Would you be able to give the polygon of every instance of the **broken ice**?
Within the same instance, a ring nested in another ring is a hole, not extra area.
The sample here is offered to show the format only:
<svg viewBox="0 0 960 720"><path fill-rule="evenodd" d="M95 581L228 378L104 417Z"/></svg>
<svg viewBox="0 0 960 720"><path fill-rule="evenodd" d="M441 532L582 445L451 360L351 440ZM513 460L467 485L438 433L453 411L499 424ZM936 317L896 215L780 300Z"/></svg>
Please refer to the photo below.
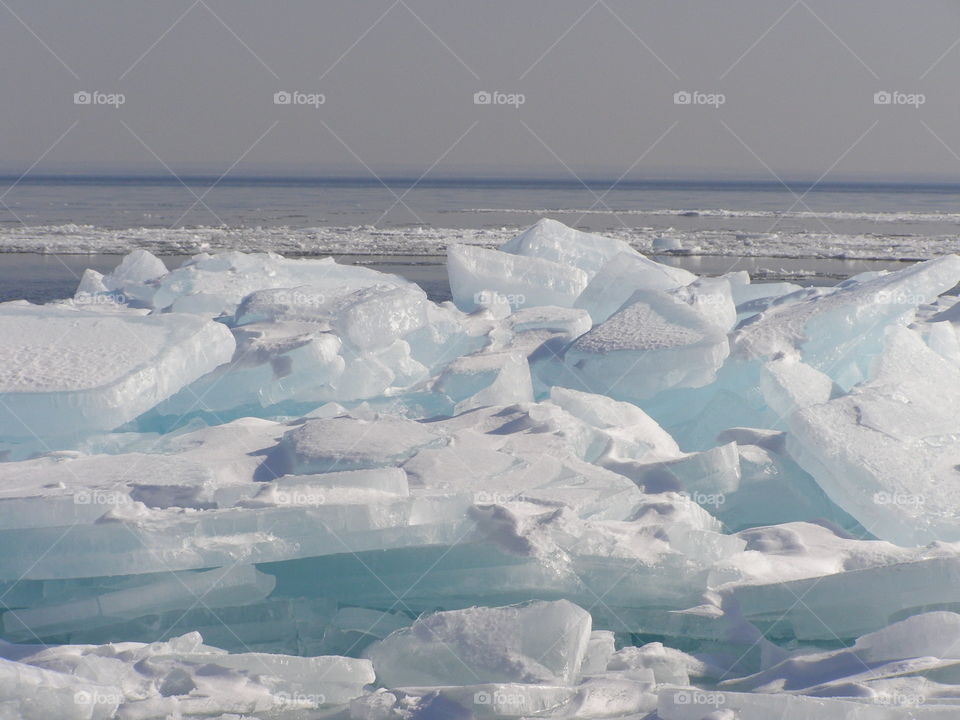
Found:
<svg viewBox="0 0 960 720"><path fill-rule="evenodd" d="M324 259L286 259L273 254L200 254L172 270L142 249L129 254L111 274L85 273L73 300L43 305L0 304L0 718L337 717L358 720L481 717L656 717L665 720L804 718L953 718L960 715L960 409L959 258L950 255L889 273L864 273L829 289L754 282L743 271L703 278L645 257L625 243L543 220L497 249L452 244L447 260L453 303L433 303L420 288L397 277Z"/></svg>

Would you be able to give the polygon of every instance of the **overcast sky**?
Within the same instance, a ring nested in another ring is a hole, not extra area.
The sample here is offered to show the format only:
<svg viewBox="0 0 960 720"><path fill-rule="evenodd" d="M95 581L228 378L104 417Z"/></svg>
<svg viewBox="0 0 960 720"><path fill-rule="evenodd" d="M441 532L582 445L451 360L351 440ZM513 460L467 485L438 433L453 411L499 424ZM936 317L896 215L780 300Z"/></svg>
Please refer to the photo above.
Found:
<svg viewBox="0 0 960 720"><path fill-rule="evenodd" d="M242 0L2 0L0 12L0 173L105 172L247 174L490 176L584 177L789 178L960 179L960 4L953 0L763 0L655 0L335 0L257 2ZM488 104L475 104L475 92L505 93ZM274 104L279 91L304 93L289 104ZM73 101L79 91L104 93L85 105ZM876 104L875 92L892 92L889 104Z"/></svg>

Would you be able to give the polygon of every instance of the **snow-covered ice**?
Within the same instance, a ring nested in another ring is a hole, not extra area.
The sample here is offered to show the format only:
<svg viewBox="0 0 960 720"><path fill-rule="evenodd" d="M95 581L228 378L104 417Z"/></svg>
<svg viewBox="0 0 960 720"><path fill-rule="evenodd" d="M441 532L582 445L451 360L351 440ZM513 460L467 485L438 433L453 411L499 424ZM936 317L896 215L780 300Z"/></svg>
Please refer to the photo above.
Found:
<svg viewBox="0 0 960 720"><path fill-rule="evenodd" d="M523 717L701 720L960 718L960 318L952 291L960 279L960 258L950 255L888 273L864 273L829 289L753 281L744 271L703 278L649 259L624 237L587 234L546 219L493 250L495 235L451 235L448 268L455 302L438 304L408 281L363 268L265 253L203 253L172 270L139 248L109 274L85 272L73 300L41 306L11 301L0 309L0 718L338 718L356 720Z"/></svg>

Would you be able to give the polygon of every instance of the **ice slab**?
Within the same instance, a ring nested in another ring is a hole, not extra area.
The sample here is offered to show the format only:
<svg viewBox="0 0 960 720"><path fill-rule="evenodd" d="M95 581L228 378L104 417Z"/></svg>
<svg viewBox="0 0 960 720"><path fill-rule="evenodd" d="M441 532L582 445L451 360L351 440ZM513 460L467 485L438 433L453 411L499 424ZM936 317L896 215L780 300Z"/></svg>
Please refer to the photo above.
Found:
<svg viewBox="0 0 960 720"><path fill-rule="evenodd" d="M768 581L775 575L779 578L771 582L741 585L731 590L745 618L763 630L767 637L777 640L796 638L806 641L832 642L838 637L851 639L882 628L897 620L928 611L932 607L960 609L960 594L956 589L960 571L960 564L954 553L933 549L903 557L904 549L866 546L855 550L853 564L847 567L843 562L847 553L836 553L826 557L822 555L812 563L816 575L794 580L779 580L785 574L773 568ZM794 605L797 595L805 598L803 603ZM811 561L805 560L806 573L810 572ZM821 574L824 567L834 568L827 574ZM862 602L865 597L871 598L869 603Z"/></svg>
<svg viewBox="0 0 960 720"><path fill-rule="evenodd" d="M456 305L464 311L472 311L490 302L497 296L505 297L508 304L515 309L531 306L548 305L571 307L576 299L587 285L588 275L580 268L537 257L530 257L476 247L460 245L450 245L447 255L447 267L451 291Z"/></svg>
<svg viewBox="0 0 960 720"><path fill-rule="evenodd" d="M579 309L544 306L521 309L511 314L504 319L504 323L513 333L522 333L534 331L546 331L564 336L572 340L589 331L592 325L589 315L584 311Z"/></svg>
<svg viewBox="0 0 960 720"><path fill-rule="evenodd" d="M443 394L454 403L452 414L457 414L476 408L489 405L501 405L534 400L529 365L526 356L517 352L492 352L474 354L459 358L447 365L434 384L434 390Z"/></svg>
<svg viewBox="0 0 960 720"><path fill-rule="evenodd" d="M827 697L833 693L849 695L852 688L859 687L864 697L869 697L871 687L879 680L907 675L915 676L928 675L943 680L950 676L960 678L960 652L956 649L960 641L960 615L950 612L933 612L919 614L858 638L853 647L824 652L799 652L781 662L754 675L722 683L723 687L735 691L774 692L781 690Z"/></svg>
<svg viewBox="0 0 960 720"><path fill-rule="evenodd" d="M15 641L29 641L43 637L54 637L62 633L83 628L88 630L129 619L176 610L189 610L196 606L200 597L205 607L234 607L257 602L267 597L273 589L275 581L272 577L259 572L250 566L238 566L195 573L180 573L145 585L105 593L71 602L7 611L0 618L4 638Z"/></svg>
<svg viewBox="0 0 960 720"><path fill-rule="evenodd" d="M734 492L724 492L723 501L712 511L732 532L749 527L801 521L826 521L855 533L865 532L859 524L829 498L811 476L806 472L786 453L784 433L743 428L733 428L717 437L718 443L731 440L737 443L737 452L739 456L739 482Z"/></svg>
<svg viewBox="0 0 960 720"><path fill-rule="evenodd" d="M542 258L561 265L578 267L591 277L611 260L615 257L621 255L644 260L646 259L622 240L580 231L548 218L543 218L526 230L499 247L501 251L524 256Z"/></svg>
<svg viewBox="0 0 960 720"><path fill-rule="evenodd" d="M960 492L956 489L960 464L960 420L955 409L960 406L960 370L930 349L916 333L905 328L892 328L886 337L883 353L875 365L872 379L842 397L801 408L788 417L787 447L790 454L812 475L831 498L877 537L906 545L919 545L937 540L960 541Z"/></svg>
<svg viewBox="0 0 960 720"><path fill-rule="evenodd" d="M116 293L123 302L134 304L149 305L154 294L157 280L167 274L167 268L160 259L143 249L136 249L125 256L119 265L101 280L106 291ZM85 289L82 282L80 290Z"/></svg>
<svg viewBox="0 0 960 720"><path fill-rule="evenodd" d="M770 358L777 354L800 355L805 362L828 375L846 390L867 377L870 360L879 352L886 327L893 323L903 324L918 307L954 287L960 279L960 257L952 255L917 264L900 271L862 279L853 278L828 291L809 291L806 297L798 297L799 293L786 296L781 303L747 321L731 338L732 354L746 358Z"/></svg>
<svg viewBox="0 0 960 720"><path fill-rule="evenodd" d="M117 710L124 698L118 687L7 660L0 658L0 711L3 717L19 720L47 720L51 718L62 718L66 720L109 720L116 717Z"/></svg>
<svg viewBox="0 0 960 720"><path fill-rule="evenodd" d="M539 683L569 685L577 681L590 638L591 620L589 613L569 602L561 600L553 602L535 602L521 607L479 608L437 613L419 618L409 629L402 629L368 649L367 656L372 660L379 682L387 687L463 685L503 682Z"/></svg>
<svg viewBox="0 0 960 720"><path fill-rule="evenodd" d="M687 285L671 290L670 294L688 304L710 323L723 333L728 333L733 329L737 321L737 312L732 290L733 284L726 278L700 278Z"/></svg>
<svg viewBox="0 0 960 720"><path fill-rule="evenodd" d="M595 324L603 322L625 304L637 290L653 290L668 291L688 284L696 280L696 276L688 271L657 263L639 255L624 253L611 258L592 278L575 303L575 307L587 310Z"/></svg>
<svg viewBox="0 0 960 720"><path fill-rule="evenodd" d="M726 335L689 305L665 293L654 291L637 291L622 309L571 345L564 355L565 364L583 387L572 386L624 400L643 401L666 389L677 387L698 387L710 383L729 352ZM558 384L571 386L571 381L557 378Z"/></svg>
<svg viewBox="0 0 960 720"><path fill-rule="evenodd" d="M113 508L141 503L153 508L179 507L196 509L231 506L243 493L243 488L252 484L263 461L258 451L274 446L288 427L270 421L247 418L230 423L171 436L147 439L121 453L100 453L87 455L76 452L58 452L24 461L0 463L0 527L4 531L94 523Z"/></svg>
<svg viewBox="0 0 960 720"><path fill-rule="evenodd" d="M5 338L0 354L0 433L8 437L55 436L111 430L143 413L215 367L230 360L236 343L225 326L196 317L172 314L149 316L124 312L108 313L29 305L7 304L0 306L0 334Z"/></svg>
<svg viewBox="0 0 960 720"><path fill-rule="evenodd" d="M276 467L295 474L327 473L336 470L367 469L399 464L411 457L421 448L443 446L447 440L428 425L403 418L389 416L373 421L366 421L348 417L307 420L304 424L285 435L276 455Z"/></svg>
<svg viewBox="0 0 960 720"><path fill-rule="evenodd" d="M327 503L340 504L353 504L388 501L409 496L409 485L407 476L403 469L395 467L361 470L352 470L311 475L285 475L269 483L264 483L247 498L240 500L239 504L248 507L278 506L283 507L314 506Z"/></svg>

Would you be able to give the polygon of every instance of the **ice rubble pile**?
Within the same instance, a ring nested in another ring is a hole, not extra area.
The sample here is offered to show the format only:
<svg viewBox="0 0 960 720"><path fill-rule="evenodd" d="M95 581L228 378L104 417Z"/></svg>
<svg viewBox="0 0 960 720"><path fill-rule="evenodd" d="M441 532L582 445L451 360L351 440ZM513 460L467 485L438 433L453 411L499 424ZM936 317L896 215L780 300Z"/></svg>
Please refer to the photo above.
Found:
<svg viewBox="0 0 960 720"><path fill-rule="evenodd" d="M236 253L197 256L171 271L145 251L134 251L108 276L87 271L73 300L41 306L14 301L0 310L0 718L332 717L365 720L483 717L644 717L665 719L958 718L960 711L960 439L960 305L948 293L960 280L960 258L951 255L887 274L864 273L829 289L752 283L745 272L704 279L644 257L623 243L543 220L499 249L451 246L448 267L454 303L436 303L403 279L333 262Z"/></svg>

